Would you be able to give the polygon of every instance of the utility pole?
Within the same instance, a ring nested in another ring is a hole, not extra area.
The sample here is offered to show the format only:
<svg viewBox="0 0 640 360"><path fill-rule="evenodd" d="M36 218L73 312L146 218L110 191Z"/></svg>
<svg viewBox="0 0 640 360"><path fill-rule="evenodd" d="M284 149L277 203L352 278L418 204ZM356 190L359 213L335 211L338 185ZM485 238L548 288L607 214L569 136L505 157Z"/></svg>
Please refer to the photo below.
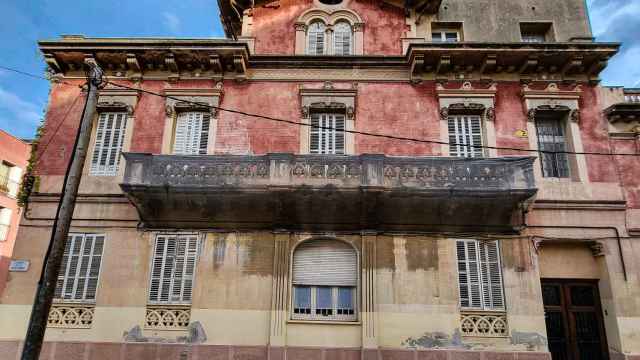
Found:
<svg viewBox="0 0 640 360"><path fill-rule="evenodd" d="M64 251L75 206L78 189L80 182L90 139L92 122L95 115L98 95L98 88L102 81L103 72L93 59L88 59L84 61L90 68L87 77L87 97L70 164L68 167L56 216L53 224L51 240L45 257L42 271L33 305L22 353L21 360L38 360L42 345L48 320L49 313L53 299Z"/></svg>

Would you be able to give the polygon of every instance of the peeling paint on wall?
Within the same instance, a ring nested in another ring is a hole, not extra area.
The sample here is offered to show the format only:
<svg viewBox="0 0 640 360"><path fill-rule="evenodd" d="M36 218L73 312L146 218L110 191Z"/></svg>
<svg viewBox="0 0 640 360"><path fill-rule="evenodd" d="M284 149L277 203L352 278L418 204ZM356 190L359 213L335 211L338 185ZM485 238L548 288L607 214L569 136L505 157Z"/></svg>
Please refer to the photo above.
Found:
<svg viewBox="0 0 640 360"><path fill-rule="evenodd" d="M123 338L124 342L153 343L174 343L197 344L201 344L207 341L207 336L201 323L197 321L190 323L187 329L189 335L185 336L179 336L175 338L163 337L144 336L141 328L138 324L130 330L123 333Z"/></svg>
<svg viewBox="0 0 640 360"><path fill-rule="evenodd" d="M451 336L443 332L425 332L422 336L417 338L410 337L400 343L402 346L413 349L422 348L437 348L460 349L470 349L472 346L463 343L460 332L457 328Z"/></svg>
<svg viewBox="0 0 640 360"><path fill-rule="evenodd" d="M511 344L516 345L526 345L528 350L532 351L536 350L540 347L546 347L547 343L546 337L538 333L534 332L525 332L511 331Z"/></svg>

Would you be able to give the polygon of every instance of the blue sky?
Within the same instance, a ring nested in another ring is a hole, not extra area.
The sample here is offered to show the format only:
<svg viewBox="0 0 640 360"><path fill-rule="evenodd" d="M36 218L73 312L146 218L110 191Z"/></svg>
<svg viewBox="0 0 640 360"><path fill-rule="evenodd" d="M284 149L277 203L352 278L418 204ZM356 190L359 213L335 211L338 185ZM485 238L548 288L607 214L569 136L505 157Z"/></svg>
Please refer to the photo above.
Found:
<svg viewBox="0 0 640 360"><path fill-rule="evenodd" d="M36 46L37 39L57 38L60 34L81 34L98 37L139 36L187 37L224 37L218 16L217 1L213 0L83 0L0 0L0 7L5 15L0 23L0 65L16 68L30 73L44 74L45 65ZM611 61L607 70L603 73L604 85L621 85L629 87L640 87L640 0L587 0L590 9L593 32L599 41L620 41L624 44L620 53ZM29 78L0 69L0 128L22 138L32 138L45 108L48 96L48 82Z"/></svg>

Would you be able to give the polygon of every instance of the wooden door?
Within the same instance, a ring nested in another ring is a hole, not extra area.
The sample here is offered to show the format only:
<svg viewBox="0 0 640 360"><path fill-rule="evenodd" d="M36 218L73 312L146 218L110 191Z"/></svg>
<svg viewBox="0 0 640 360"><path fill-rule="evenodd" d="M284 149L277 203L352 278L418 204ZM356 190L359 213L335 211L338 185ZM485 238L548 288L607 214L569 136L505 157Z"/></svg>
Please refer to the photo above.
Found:
<svg viewBox="0 0 640 360"><path fill-rule="evenodd" d="M572 280L542 279L542 290L548 341L553 360L608 360L608 350L605 333L597 281L585 280Z"/></svg>

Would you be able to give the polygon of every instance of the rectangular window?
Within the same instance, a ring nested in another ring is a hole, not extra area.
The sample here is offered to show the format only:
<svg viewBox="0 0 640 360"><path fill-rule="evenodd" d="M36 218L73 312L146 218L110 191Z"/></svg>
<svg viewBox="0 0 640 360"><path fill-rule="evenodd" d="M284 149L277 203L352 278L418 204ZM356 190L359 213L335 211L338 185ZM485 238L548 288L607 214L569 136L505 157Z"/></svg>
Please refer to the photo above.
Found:
<svg viewBox="0 0 640 360"><path fill-rule="evenodd" d="M203 112L181 112L178 116L176 124L175 140L174 145L174 154L189 155L203 155L207 154L208 141L210 124L210 114Z"/></svg>
<svg viewBox="0 0 640 360"><path fill-rule="evenodd" d="M553 117L537 117L535 121L539 150L548 152L540 152L540 159L543 173L543 177L570 178L570 167L568 153L556 153L567 151L567 146L563 124L564 120Z"/></svg>
<svg viewBox="0 0 640 360"><path fill-rule="evenodd" d="M11 216L12 212L11 209L0 207L0 241L4 241L7 240L8 234L10 228L11 220Z"/></svg>
<svg viewBox="0 0 640 360"><path fill-rule="evenodd" d="M149 292L149 302L152 304L190 304L192 299L192 292L194 283L195 271L199 248L199 240L196 234L188 235L158 235L156 238L153 256Z"/></svg>
<svg viewBox="0 0 640 360"><path fill-rule="evenodd" d="M451 116L448 118L449 150L450 156L461 157L484 157L484 152L482 147L483 143L481 116L476 115L461 115L457 116Z"/></svg>
<svg viewBox="0 0 640 360"><path fill-rule="evenodd" d="M434 31L436 32L432 32L432 41L435 42L456 42L460 41L459 37L459 33L456 31Z"/></svg>
<svg viewBox="0 0 640 360"><path fill-rule="evenodd" d="M293 289L294 300L293 319L320 320L337 320L352 321L356 319L355 308L355 287L347 286L311 286L295 285Z"/></svg>
<svg viewBox="0 0 640 360"><path fill-rule="evenodd" d="M11 166L4 162L0 161L0 192L1 192L5 193L9 191L9 175Z"/></svg>
<svg viewBox="0 0 640 360"><path fill-rule="evenodd" d="M96 134L96 139L91 163L90 174L97 176L113 176L117 174L125 133L127 113L100 113L98 120Z"/></svg>
<svg viewBox="0 0 640 360"><path fill-rule="evenodd" d="M520 30L522 42L533 43L541 43L549 41L553 41L552 23L546 22L538 22L528 23L520 23Z"/></svg>
<svg viewBox="0 0 640 360"><path fill-rule="evenodd" d="M460 305L463 309L482 310L497 310L504 311L505 307L500 258L498 241L456 240L456 248L458 268L458 277L460 297Z"/></svg>
<svg viewBox="0 0 640 360"><path fill-rule="evenodd" d="M325 113L311 113L310 143L310 153L315 154L345 154L345 115L341 114Z"/></svg>
<svg viewBox="0 0 640 360"><path fill-rule="evenodd" d="M55 298L60 300L84 302L95 302L105 239L105 235L87 234L69 234L63 255L63 260L57 282L55 293Z"/></svg>

